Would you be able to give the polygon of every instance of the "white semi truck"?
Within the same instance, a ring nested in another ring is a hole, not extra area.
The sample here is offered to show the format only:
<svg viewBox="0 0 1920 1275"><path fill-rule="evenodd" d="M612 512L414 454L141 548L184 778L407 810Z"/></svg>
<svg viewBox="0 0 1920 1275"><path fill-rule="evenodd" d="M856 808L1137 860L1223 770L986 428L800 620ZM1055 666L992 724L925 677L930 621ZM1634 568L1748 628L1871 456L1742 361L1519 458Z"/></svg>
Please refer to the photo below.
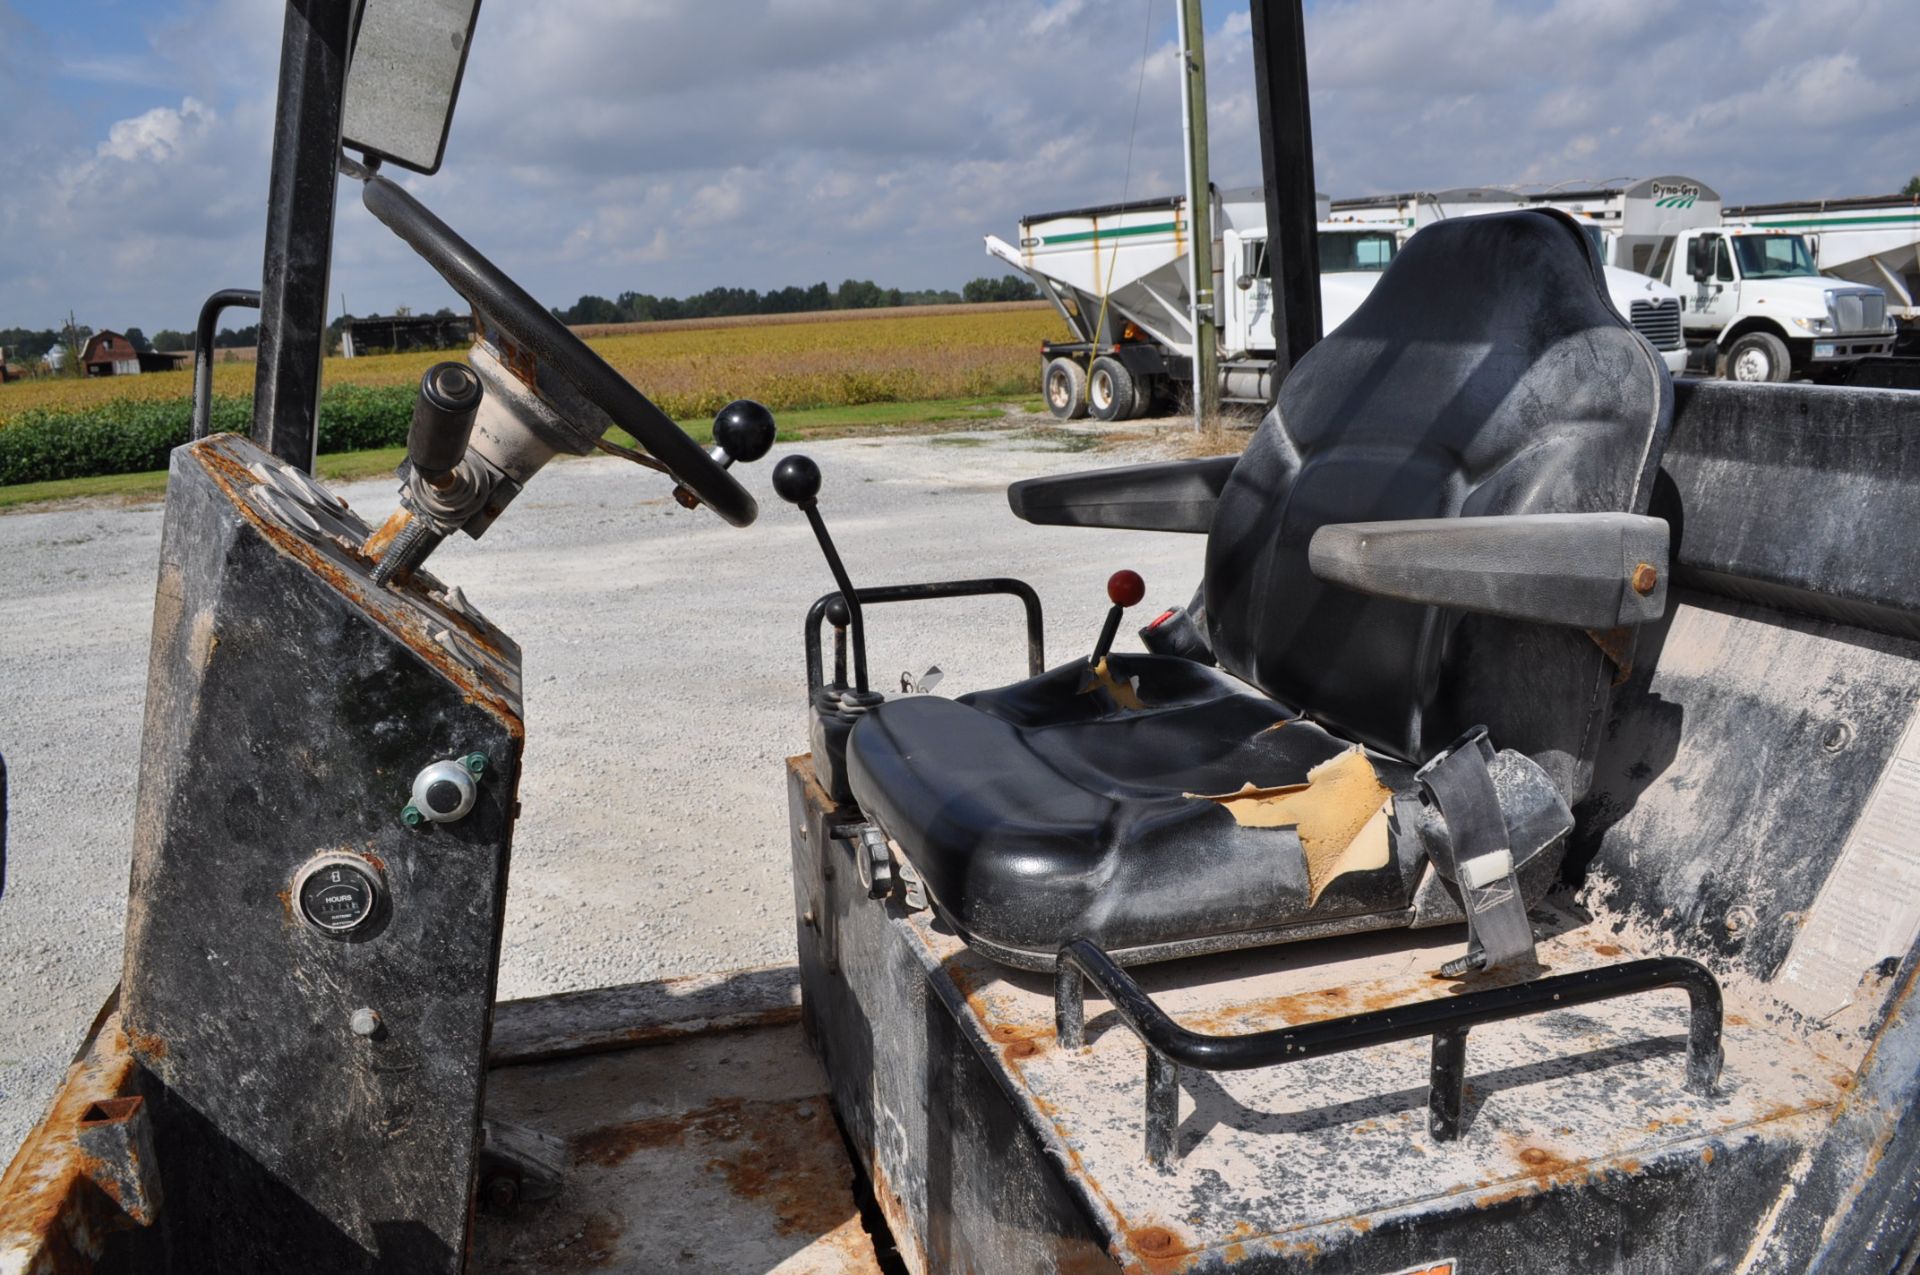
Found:
<svg viewBox="0 0 1920 1275"><path fill-rule="evenodd" d="M1891 195L1726 207L1724 219L1765 231L1788 231L1806 238L1820 273L1880 288L1888 295L1888 309L1904 328L1920 321L1920 195Z"/></svg>
<svg viewBox="0 0 1920 1275"><path fill-rule="evenodd" d="M1429 224L1452 217L1508 211L1541 204L1501 188L1467 187L1433 192L1416 192L1332 201L1328 214L1335 224L1392 227L1403 239ZM1656 348L1670 373L1679 374L1687 364L1687 346L1683 337L1681 297L1671 287L1646 275L1616 266L1600 228L1592 219L1581 217L1603 261L1609 295L1616 309Z"/></svg>
<svg viewBox="0 0 1920 1275"><path fill-rule="evenodd" d="M1686 339L1700 368L1737 381L1776 381L1837 373L1862 360L1891 354L1896 336L1895 313L1882 286L1913 272L1920 235L1920 215L1845 207L1890 201L1834 201L1824 213L1802 204L1723 209L1721 196L1697 179L1666 175L1598 189L1518 196L1526 206L1553 205L1589 218L1611 248L1610 261L1666 282L1681 294ZM1899 293L1911 314L1910 291Z"/></svg>
<svg viewBox="0 0 1920 1275"><path fill-rule="evenodd" d="M1195 348L1188 282L1186 199L1178 196L1035 215L1022 219L1017 245L988 234L986 251L1025 273L1056 306L1075 339L1042 344L1042 393L1052 414L1063 419L1091 414L1106 421L1144 415L1178 385L1190 385ZM1259 188L1214 191L1216 319L1222 401L1265 405L1272 396L1275 351L1271 280L1266 261L1266 206ZM1396 253L1399 239L1390 229L1326 221L1323 197L1319 240L1324 326L1331 331L1357 308Z"/></svg>

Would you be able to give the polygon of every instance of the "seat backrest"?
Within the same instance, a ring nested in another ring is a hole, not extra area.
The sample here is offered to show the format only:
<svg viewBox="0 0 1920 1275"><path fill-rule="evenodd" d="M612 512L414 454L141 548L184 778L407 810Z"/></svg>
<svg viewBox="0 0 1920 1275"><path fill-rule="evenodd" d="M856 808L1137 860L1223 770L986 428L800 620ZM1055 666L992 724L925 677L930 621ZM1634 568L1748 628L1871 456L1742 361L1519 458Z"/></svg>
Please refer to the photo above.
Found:
<svg viewBox="0 0 1920 1275"><path fill-rule="evenodd" d="M1599 259L1576 222L1558 212L1530 211L1439 221L1413 236L1358 311L1300 360L1222 492L1207 547L1205 598L1210 638L1223 666L1280 700L1387 754L1421 762L1473 725L1486 724L1497 746L1521 750L1543 765L1571 800L1585 791L1614 671L1593 634L1363 596L1317 579L1307 565L1313 531L1328 523L1463 516L1646 511L1672 416L1673 385L1657 355L1610 304Z"/></svg>

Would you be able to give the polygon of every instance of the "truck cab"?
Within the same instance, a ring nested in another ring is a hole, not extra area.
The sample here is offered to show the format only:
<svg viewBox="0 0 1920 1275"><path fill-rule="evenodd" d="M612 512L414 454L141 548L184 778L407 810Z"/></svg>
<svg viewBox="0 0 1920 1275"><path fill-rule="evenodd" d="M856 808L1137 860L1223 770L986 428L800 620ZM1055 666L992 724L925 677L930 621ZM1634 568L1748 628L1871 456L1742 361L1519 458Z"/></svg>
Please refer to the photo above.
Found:
<svg viewBox="0 0 1920 1275"><path fill-rule="evenodd" d="M1890 354L1896 330L1881 289L1822 276L1807 241L1801 235L1736 224L1683 231L1667 261L1667 280L1682 296L1683 324L1690 347L1711 346L1715 372L1732 380L1779 382L1795 375L1815 376L1866 357Z"/></svg>
<svg viewBox="0 0 1920 1275"><path fill-rule="evenodd" d="M1267 231L1263 224L1256 228L1222 230L1221 272L1232 271L1231 287L1217 287L1216 294L1225 300L1220 342L1224 351L1271 354L1274 348L1272 282L1267 260ZM1359 223L1322 221L1317 229L1323 326L1330 331L1352 315L1390 264L1399 248L1399 238L1391 228Z"/></svg>

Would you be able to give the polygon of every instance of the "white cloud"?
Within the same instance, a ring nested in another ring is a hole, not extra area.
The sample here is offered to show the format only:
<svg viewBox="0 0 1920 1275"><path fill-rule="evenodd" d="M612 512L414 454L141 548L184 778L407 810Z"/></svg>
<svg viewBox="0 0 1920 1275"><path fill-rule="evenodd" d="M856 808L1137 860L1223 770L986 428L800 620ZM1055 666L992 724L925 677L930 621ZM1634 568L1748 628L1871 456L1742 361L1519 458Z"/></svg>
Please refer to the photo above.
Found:
<svg viewBox="0 0 1920 1275"><path fill-rule="evenodd" d="M951 285L998 268L979 251L982 233L1008 234L1022 213L1178 189L1183 173L1170 1L1129 0L728 0L569 0L561 6L485 5L443 172L407 184L542 299L563 304L584 292L686 293L721 284L767 288L854 275L904 287ZM1320 0L1307 16L1319 187L1336 195L1480 183L1689 172L1736 200L1863 193L1896 187L1920 166L1920 76L1907 53L1911 11L1901 0L1831 0L1814 19L1795 0ZM27 154L0 154L0 300L43 296L0 322L44 322L35 306L87 306L104 323L183 327L208 290L258 279L279 7L252 0L186 0L177 18L157 20L150 55L111 61L177 87L87 138L54 109L34 67L60 63L0 0L0 96L35 112ZM1245 4L1208 3L1213 173L1222 186L1258 180L1257 120ZM448 303L448 290L344 192L332 283L356 311ZM114 244L134 265L84 249L89 241ZM218 47L182 34L190 28L228 33ZM1139 134L1129 137L1136 85L1142 85Z"/></svg>

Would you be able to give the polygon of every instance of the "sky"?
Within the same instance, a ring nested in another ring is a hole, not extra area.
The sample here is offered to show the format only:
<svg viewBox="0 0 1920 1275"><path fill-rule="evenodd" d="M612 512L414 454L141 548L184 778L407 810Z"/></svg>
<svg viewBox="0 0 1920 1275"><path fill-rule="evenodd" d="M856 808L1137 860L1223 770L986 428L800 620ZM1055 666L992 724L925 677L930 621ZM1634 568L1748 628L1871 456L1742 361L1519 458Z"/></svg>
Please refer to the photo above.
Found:
<svg viewBox="0 0 1920 1275"><path fill-rule="evenodd" d="M1022 213L1176 192L1182 185L1174 0L491 0L483 7L442 171L404 184L542 301L565 306L584 293L683 295L722 285L767 289L855 277L903 288L949 287L1004 270L981 251L983 233L1011 236ZM1920 170L1920 71L1913 0L1308 0L1308 56L1318 188L1334 197L1455 186L1679 174L1701 178L1732 203L1890 192ZM187 329L209 291L259 282L282 6L267 0L0 0L0 326L55 327L69 311L94 328ZM458 304L450 289L358 205L356 184L343 180L331 288L332 306L360 314ZM1221 187L1258 182L1258 143L1246 4L1205 3L1213 177Z"/></svg>

